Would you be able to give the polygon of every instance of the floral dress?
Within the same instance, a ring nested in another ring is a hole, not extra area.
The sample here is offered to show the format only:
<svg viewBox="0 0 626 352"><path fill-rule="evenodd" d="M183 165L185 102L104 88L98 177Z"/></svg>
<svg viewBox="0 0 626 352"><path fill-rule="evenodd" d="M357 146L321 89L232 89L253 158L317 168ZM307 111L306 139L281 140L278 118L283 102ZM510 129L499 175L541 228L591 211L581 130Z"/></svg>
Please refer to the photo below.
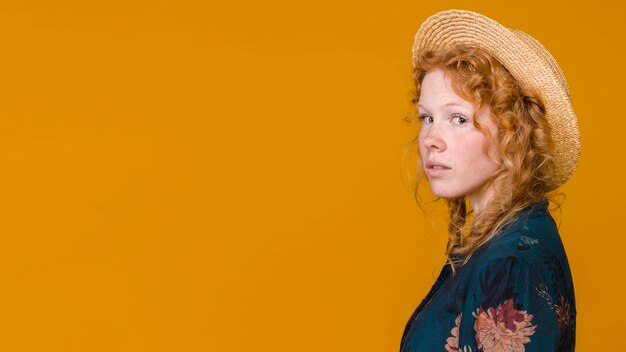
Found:
<svg viewBox="0 0 626 352"><path fill-rule="evenodd" d="M576 312L572 279L566 255L554 221L547 210L547 200L527 208L496 237L475 252L468 262L453 275L446 264L430 291L415 311L406 325L400 347L401 352L443 351L484 352L526 352L574 351Z"/></svg>

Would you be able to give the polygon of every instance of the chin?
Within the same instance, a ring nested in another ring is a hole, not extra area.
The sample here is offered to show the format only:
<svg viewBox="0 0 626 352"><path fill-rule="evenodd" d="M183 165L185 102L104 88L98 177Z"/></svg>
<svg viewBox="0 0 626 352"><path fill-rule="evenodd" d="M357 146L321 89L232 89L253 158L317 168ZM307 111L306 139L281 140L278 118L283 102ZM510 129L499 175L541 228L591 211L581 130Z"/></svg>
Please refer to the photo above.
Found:
<svg viewBox="0 0 626 352"><path fill-rule="evenodd" d="M463 193L459 193L446 191L436 191L431 189L432 192L436 197L444 199L452 199L462 197L465 195Z"/></svg>

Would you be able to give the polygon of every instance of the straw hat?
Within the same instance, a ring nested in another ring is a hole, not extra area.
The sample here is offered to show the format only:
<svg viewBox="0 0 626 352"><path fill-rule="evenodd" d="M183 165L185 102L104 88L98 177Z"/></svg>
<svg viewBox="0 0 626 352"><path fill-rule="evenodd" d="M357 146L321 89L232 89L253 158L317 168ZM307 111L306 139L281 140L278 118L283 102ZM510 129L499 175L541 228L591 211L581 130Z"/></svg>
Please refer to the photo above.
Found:
<svg viewBox="0 0 626 352"><path fill-rule="evenodd" d="M546 117L551 127L551 133L554 143L553 155L555 164L554 183L559 186L565 183L575 171L580 156L580 139L576 116L571 105L569 88L562 71L553 57L539 42L527 34L518 30L506 28L488 17L473 12L461 10L448 10L434 14L423 23L416 34L413 49L413 65L419 52L429 50L460 45L479 47L493 56L508 69L523 87L531 88L540 94L546 108Z"/></svg>

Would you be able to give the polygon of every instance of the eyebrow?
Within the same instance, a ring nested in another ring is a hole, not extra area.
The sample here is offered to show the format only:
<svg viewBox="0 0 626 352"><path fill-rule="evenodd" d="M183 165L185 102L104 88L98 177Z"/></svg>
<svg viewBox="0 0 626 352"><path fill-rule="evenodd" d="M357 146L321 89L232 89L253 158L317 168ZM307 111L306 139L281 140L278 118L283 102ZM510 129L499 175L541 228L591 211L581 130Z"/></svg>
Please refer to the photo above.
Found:
<svg viewBox="0 0 626 352"><path fill-rule="evenodd" d="M445 107L451 106L456 107L467 108L471 108L471 106L469 106L463 103L455 102L449 102L442 105ZM417 104L418 108L420 108L428 110L426 107L419 103Z"/></svg>

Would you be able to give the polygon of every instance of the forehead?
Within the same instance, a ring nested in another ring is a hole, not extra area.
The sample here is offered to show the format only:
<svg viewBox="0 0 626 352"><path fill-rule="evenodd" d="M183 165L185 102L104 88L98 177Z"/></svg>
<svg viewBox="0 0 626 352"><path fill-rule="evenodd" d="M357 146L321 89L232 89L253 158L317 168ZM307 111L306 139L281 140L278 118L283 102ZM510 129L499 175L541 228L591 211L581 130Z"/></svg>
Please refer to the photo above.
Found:
<svg viewBox="0 0 626 352"><path fill-rule="evenodd" d="M471 108L475 106L474 104L458 94L454 88L454 84L450 77L442 69L433 69L435 70L428 71L423 78L420 87L420 91L418 104L422 107L426 107L430 106L434 108L443 105L448 105L453 104Z"/></svg>

